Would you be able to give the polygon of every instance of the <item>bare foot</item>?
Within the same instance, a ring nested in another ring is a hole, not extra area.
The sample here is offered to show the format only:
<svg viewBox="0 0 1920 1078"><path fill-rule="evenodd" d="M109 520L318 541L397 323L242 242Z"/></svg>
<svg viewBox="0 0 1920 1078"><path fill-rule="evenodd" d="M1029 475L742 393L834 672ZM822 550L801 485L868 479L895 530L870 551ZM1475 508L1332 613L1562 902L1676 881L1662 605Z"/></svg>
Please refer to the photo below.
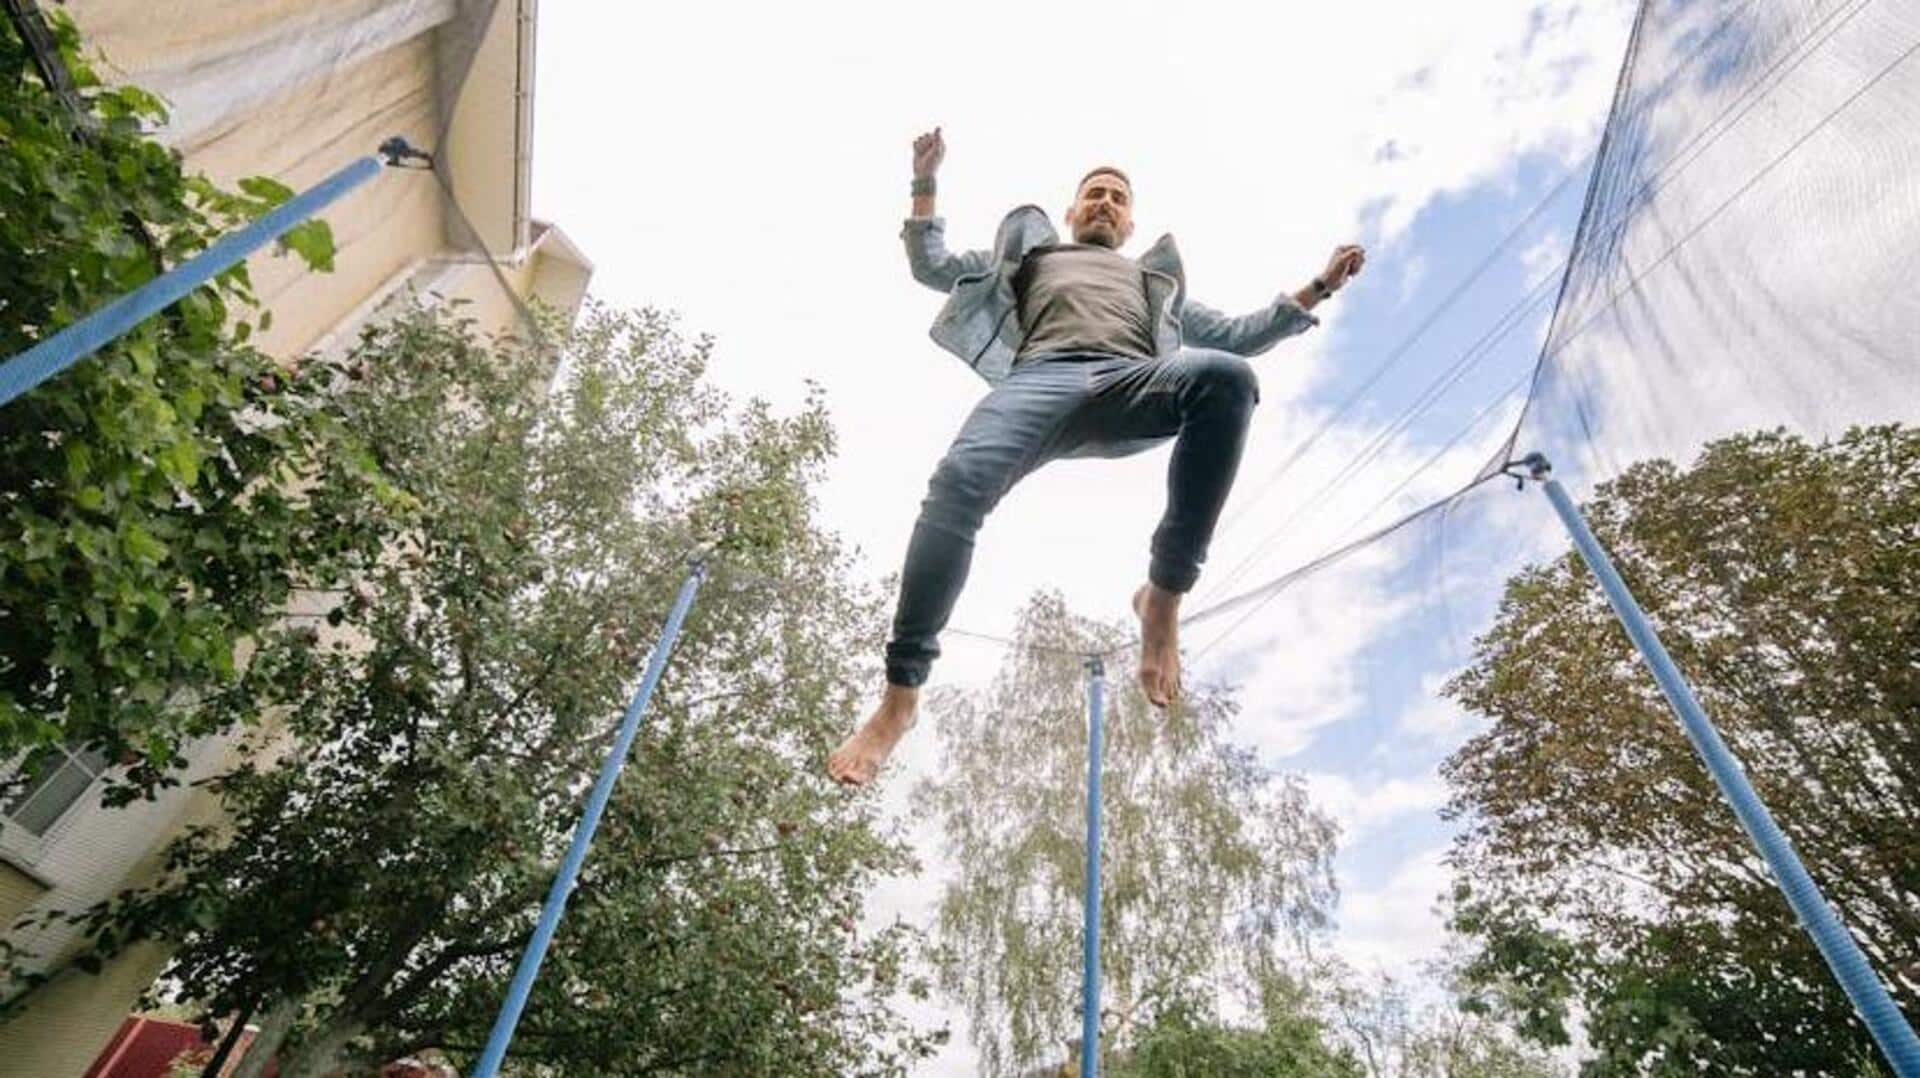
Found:
<svg viewBox="0 0 1920 1078"><path fill-rule="evenodd" d="M1146 696L1154 706L1164 708L1170 705L1180 690L1180 672L1177 634L1180 596L1148 582L1134 594L1132 605L1141 623L1142 652L1138 670L1139 681Z"/></svg>
<svg viewBox="0 0 1920 1078"><path fill-rule="evenodd" d="M840 784L859 787L872 781L902 736L914 723L919 689L889 684L881 702L865 723L828 757L827 766L828 775Z"/></svg>

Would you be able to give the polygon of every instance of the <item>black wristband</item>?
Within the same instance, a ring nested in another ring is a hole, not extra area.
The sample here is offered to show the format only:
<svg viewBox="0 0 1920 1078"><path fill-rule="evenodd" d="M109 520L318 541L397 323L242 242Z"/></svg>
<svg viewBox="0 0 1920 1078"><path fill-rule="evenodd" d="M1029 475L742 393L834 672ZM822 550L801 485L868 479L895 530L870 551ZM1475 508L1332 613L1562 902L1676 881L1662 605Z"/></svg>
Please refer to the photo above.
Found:
<svg viewBox="0 0 1920 1078"><path fill-rule="evenodd" d="M1318 297L1323 298L1329 297L1333 294L1332 290L1320 276L1315 276L1311 282L1311 286Z"/></svg>
<svg viewBox="0 0 1920 1078"><path fill-rule="evenodd" d="M931 176L921 177L915 176L912 181L910 189L912 195L916 197L933 196L936 190L935 179Z"/></svg>

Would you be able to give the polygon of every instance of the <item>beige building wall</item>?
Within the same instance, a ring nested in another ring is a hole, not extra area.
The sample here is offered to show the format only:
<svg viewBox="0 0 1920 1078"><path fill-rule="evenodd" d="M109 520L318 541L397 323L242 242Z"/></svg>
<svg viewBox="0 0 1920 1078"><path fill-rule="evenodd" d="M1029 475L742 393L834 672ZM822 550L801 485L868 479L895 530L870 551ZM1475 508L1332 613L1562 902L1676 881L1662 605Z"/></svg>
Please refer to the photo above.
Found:
<svg viewBox="0 0 1920 1078"><path fill-rule="evenodd" d="M412 295L464 298L481 327L510 329L518 311L497 281L567 312L578 309L593 268L558 228L529 218L528 199L534 0L170 0L69 0L64 6L81 30L84 50L102 79L152 90L170 106L169 122L155 136L182 152L188 167L229 188L245 176L264 175L303 190L396 134L444 158L448 183L500 272L446 203L439 180L425 171L388 169L324 211L337 246L333 273L313 273L295 258L264 251L249 260L249 274L274 323L255 343L290 362L309 351L347 347L364 324ZM165 950L150 945L133 948L93 976L68 967L79 940L67 929L22 926L47 910L78 910L155 876L166 842L188 824L217 822L214 799L182 785L147 805L104 809L96 783L41 837L0 821L0 930L6 942L35 954L52 980L25 996L18 1016L0 1024L0 1077L79 1078L166 962ZM235 739L222 736L193 747L188 780L216 772L232 760Z"/></svg>
<svg viewBox="0 0 1920 1078"><path fill-rule="evenodd" d="M561 232L542 222L536 222L534 239L521 258L498 268L512 294L501 286L485 265L462 266L460 271L449 275L432 290L443 298L461 300L465 308L480 326L509 326L521 317L512 297L535 299L559 311L576 312L585 297L592 267Z"/></svg>
<svg viewBox="0 0 1920 1078"><path fill-rule="evenodd" d="M19 916L27 911L49 888L45 883L12 864L0 860L0 926L11 925Z"/></svg>

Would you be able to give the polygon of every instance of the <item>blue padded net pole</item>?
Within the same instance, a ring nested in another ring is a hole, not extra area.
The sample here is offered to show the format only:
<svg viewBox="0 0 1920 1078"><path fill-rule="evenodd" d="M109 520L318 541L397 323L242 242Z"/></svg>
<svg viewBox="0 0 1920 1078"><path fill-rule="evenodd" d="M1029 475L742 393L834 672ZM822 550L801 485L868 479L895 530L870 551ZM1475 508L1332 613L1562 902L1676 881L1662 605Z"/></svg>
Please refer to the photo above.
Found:
<svg viewBox="0 0 1920 1078"><path fill-rule="evenodd" d="M705 571L703 562L693 562L649 659L642 681L624 716L618 734L605 759L559 871L549 891L535 929L521 957L513 979L482 1054L472 1073L472 1078L494 1078L502 1064L517 1023L583 863L594 834L635 737Z"/></svg>
<svg viewBox="0 0 1920 1078"><path fill-rule="evenodd" d="M194 257L113 300L0 365L0 408L72 365L186 295L379 173L382 161L371 154L353 162L311 188L282 203L248 225L225 236Z"/></svg>
<svg viewBox="0 0 1920 1078"><path fill-rule="evenodd" d="M1742 767L1717 732L1602 547L1564 488L1550 476L1550 466L1544 457L1534 453L1520 462L1541 485L1585 561L1720 789L1769 866L1785 897L1827 962L1899 1078L1920 1078L1920 1043L1856 943L1827 903L1744 774Z"/></svg>
<svg viewBox="0 0 1920 1078"><path fill-rule="evenodd" d="M1082 1078L1097 1078L1099 1056L1101 876L1101 833L1104 669L1102 660L1096 656L1087 660L1088 738L1086 873L1083 944L1083 1014L1080 1071Z"/></svg>

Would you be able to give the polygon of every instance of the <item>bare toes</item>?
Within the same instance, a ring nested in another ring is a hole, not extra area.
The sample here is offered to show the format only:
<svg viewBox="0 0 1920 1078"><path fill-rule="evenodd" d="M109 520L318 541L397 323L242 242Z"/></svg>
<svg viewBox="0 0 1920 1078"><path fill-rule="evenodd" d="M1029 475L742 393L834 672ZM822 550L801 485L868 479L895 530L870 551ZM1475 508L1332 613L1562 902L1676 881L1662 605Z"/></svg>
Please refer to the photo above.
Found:
<svg viewBox="0 0 1920 1078"><path fill-rule="evenodd" d="M865 767L854 751L844 747L830 755L827 766L827 772L834 781L844 786L861 786L871 779L871 768Z"/></svg>
<svg viewBox="0 0 1920 1078"><path fill-rule="evenodd" d="M1143 692L1151 704L1157 707L1164 707L1166 702L1163 688L1159 679L1155 674L1143 672L1140 679Z"/></svg>

